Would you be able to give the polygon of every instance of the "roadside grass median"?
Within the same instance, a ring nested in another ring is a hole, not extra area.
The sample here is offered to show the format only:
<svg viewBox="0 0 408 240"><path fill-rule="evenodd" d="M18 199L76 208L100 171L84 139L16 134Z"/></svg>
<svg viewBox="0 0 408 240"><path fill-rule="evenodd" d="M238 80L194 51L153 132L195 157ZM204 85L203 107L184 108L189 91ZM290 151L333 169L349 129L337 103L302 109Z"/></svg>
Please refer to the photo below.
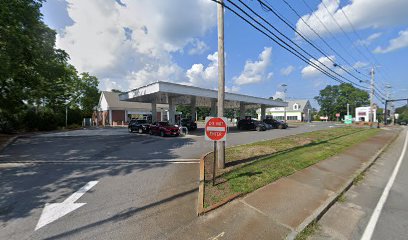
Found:
<svg viewBox="0 0 408 240"><path fill-rule="evenodd" d="M362 142L377 134L381 130L377 129L346 127L341 127L300 134L278 139L264 141L232 147L226 149L226 168L221 170L217 168L216 175L217 177L215 186L212 185L212 176L213 154L207 155L205 159L205 178L206 180L204 190L204 208L211 208L220 204L233 197L246 194L275 181L328 158L342 152L352 145Z"/></svg>

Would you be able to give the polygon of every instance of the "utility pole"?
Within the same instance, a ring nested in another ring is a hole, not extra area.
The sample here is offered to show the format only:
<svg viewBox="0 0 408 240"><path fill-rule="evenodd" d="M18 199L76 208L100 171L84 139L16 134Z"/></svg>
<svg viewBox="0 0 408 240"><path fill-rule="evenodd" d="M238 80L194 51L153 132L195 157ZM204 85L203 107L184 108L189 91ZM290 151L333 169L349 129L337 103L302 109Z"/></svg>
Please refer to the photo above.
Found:
<svg viewBox="0 0 408 240"><path fill-rule="evenodd" d="M390 84L386 84L385 86L387 89L387 94L386 98L388 99L385 100L384 115L384 125L387 125L388 121L387 123L388 113L388 100L390 100L390 92L391 86Z"/></svg>
<svg viewBox="0 0 408 240"><path fill-rule="evenodd" d="M370 113L369 120L372 124L374 120L374 114L373 107L374 101L373 103L374 93L374 68L373 66L371 70L371 74L370 91L371 89L370 94Z"/></svg>
<svg viewBox="0 0 408 240"><path fill-rule="evenodd" d="M283 88L283 99L284 103L286 100L286 96L287 86L286 84L282 84L279 86ZM287 119L286 114L286 107L284 107L284 121L286 124L286 117Z"/></svg>
<svg viewBox="0 0 408 240"><path fill-rule="evenodd" d="M351 114L349 112L349 103L347 103L347 115Z"/></svg>
<svg viewBox="0 0 408 240"><path fill-rule="evenodd" d="M224 109L225 87L225 82L224 49L224 9L223 0L219 0L219 4L217 4L218 31L218 104L217 108L218 112L218 117L224 117ZM217 167L220 169L224 169L225 165L225 141L217 141Z"/></svg>

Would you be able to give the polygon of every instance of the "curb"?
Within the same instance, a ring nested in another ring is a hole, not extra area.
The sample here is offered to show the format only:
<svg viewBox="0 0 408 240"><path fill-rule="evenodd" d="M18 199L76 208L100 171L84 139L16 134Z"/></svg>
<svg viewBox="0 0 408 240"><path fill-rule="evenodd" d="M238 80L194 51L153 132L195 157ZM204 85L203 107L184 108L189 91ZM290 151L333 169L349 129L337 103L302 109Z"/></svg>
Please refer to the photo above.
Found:
<svg viewBox="0 0 408 240"><path fill-rule="evenodd" d="M341 195L349 190L354 184L355 179L361 174L366 172L377 160L382 153L386 149L400 136L401 132L399 132L393 137L379 150L377 152L370 160L359 169L349 181L340 188L340 190L331 197L324 203L311 215L307 218L294 230L286 236L285 240L294 240L297 236L300 233L308 226L313 223L318 221L338 200Z"/></svg>

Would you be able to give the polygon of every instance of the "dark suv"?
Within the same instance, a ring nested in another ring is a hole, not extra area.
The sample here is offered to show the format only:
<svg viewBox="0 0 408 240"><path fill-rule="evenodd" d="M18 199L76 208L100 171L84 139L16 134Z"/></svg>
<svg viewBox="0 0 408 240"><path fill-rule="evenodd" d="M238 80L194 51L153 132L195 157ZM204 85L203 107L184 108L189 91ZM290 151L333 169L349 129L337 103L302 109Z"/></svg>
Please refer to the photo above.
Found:
<svg viewBox="0 0 408 240"><path fill-rule="evenodd" d="M183 118L182 120L181 118L180 124L181 126L186 127L189 131L196 130L197 128L197 124L192 120L188 118Z"/></svg>
<svg viewBox="0 0 408 240"><path fill-rule="evenodd" d="M133 119L129 122L128 127L128 131L131 132L145 133L149 132L150 128L150 124L146 121L148 120L134 119Z"/></svg>
<svg viewBox="0 0 408 240"><path fill-rule="evenodd" d="M241 130L250 130L263 131L267 130L267 128L266 124L260 121L252 119L250 119L246 118L248 119L243 119L238 121L237 126L238 129Z"/></svg>
<svg viewBox="0 0 408 240"><path fill-rule="evenodd" d="M270 118L266 118L268 119L264 119L263 122L272 126L272 128L283 129L289 128L288 127L287 123L280 121Z"/></svg>

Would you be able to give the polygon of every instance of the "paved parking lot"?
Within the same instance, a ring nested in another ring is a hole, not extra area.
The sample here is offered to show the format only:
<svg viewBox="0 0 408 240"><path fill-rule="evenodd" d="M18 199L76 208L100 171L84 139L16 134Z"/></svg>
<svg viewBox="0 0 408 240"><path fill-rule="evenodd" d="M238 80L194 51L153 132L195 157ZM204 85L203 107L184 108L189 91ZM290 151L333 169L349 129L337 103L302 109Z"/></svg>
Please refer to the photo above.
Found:
<svg viewBox="0 0 408 240"><path fill-rule="evenodd" d="M211 150L213 143L205 141L200 130L193 134L185 137L161 137L128 133L126 128L107 128L105 129L81 130L32 136L19 139L0 153L1 186L0 191L0 239L164 239L195 218L196 194L198 183L198 159L202 154ZM285 130L273 130L262 132L236 132L233 128L228 136L227 146L248 143L337 126L330 123L304 124L303 125ZM46 203L62 203L90 181L97 181L96 185L81 195L74 203L87 203L34 231Z"/></svg>

